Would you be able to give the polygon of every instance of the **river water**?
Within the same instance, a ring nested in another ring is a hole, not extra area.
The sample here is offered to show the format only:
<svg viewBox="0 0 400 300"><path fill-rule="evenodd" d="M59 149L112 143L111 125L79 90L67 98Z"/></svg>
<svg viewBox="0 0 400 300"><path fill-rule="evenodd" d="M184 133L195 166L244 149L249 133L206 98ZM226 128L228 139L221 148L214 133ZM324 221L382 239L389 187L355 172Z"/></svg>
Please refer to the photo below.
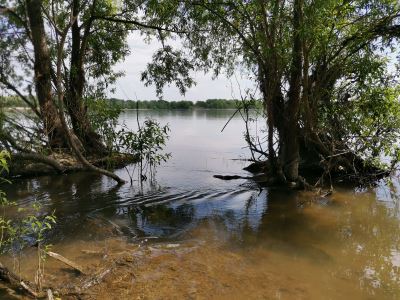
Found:
<svg viewBox="0 0 400 300"><path fill-rule="evenodd" d="M135 251L134 260L142 262L135 265L133 280L123 280L98 288L95 299L131 299L135 297L150 299L394 299L400 299L400 210L399 206L400 184L394 177L391 184L381 183L376 187L367 189L338 187L331 196L323 198L309 192L299 192L275 189L261 189L244 179L225 181L213 178L214 174L248 176L242 169L250 155L243 138L244 125L239 116L235 116L222 133L221 130L234 111L197 110L193 111L140 111L140 118L155 118L162 124L169 124L171 131L166 151L172 154L171 159L157 170L156 183L146 186L142 194L136 184L116 187L112 180L95 174L82 173L59 176L45 176L31 180L16 180L6 190L9 198L27 206L35 200L41 203L43 212L55 211L58 219L57 226L46 239L56 251L85 265L100 264L93 255L85 256L81 253L85 249L120 252L142 244L148 252ZM133 129L136 125L136 111L125 111L120 120ZM24 254L26 274L33 274L33 251L27 249ZM64 271L51 263L48 267L59 275ZM128 179L125 169L117 170L118 175ZM69 281L71 274L65 273L64 279Z"/></svg>

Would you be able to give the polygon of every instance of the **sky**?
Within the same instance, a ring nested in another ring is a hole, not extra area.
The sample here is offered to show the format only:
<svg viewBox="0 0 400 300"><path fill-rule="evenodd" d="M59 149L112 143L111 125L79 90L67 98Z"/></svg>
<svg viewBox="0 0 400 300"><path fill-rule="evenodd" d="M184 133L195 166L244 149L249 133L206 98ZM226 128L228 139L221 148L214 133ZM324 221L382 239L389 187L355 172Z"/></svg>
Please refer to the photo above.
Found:
<svg viewBox="0 0 400 300"><path fill-rule="evenodd" d="M152 100L157 98L154 86L145 87L144 83L140 81L140 73L145 70L147 64L151 61L153 53L162 45L157 41L153 41L147 44L137 32L132 32L128 38L128 42L131 53L124 61L115 66L115 70L124 71L125 76L119 78L115 86L116 90L114 94L108 96L128 100L126 99ZM240 90L244 91L247 88L254 88L253 82L244 78L238 73L230 79L223 75L216 79L212 80L212 74L205 74L202 72L194 73L194 77L197 84L193 87L189 89L185 95L181 95L178 89L173 86L165 88L164 92L163 99L168 100L189 100L193 101L210 99L214 98L231 99L236 99L240 98ZM176 42L174 46L179 46L179 42Z"/></svg>

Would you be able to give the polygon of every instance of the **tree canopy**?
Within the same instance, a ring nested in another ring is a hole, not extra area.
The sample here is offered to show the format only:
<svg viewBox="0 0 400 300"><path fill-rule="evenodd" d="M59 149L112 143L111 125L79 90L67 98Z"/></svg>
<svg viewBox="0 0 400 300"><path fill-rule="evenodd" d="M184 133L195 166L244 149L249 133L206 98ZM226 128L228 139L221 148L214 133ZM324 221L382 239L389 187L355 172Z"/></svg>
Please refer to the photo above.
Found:
<svg viewBox="0 0 400 300"><path fill-rule="evenodd" d="M400 6L395 0L312 0L190 1L165 0L161 1L43 1L39 0L13 1L2 0L0 4L1 13L0 32L2 38L0 42L0 84L12 95L18 96L36 114L40 127L51 147L69 147L75 136L87 153L105 151L101 136L92 125L88 112L93 99L102 99L106 90L111 89L117 78L123 74L114 71L113 66L129 53L126 39L130 31L139 29L144 38L160 40L162 47L153 54L153 60L142 73L141 79L147 85L154 85L159 96L166 85L175 84L182 93L194 85L193 71L213 72L216 77L222 73L230 75L239 70L255 82L262 99L267 129L266 135L267 145L257 145L259 152L267 155L269 172L279 182L302 182L303 166L318 165L325 175L333 173L352 177L382 173L379 157L391 155L395 164L398 157L397 142L400 128L398 74L396 59L400 34ZM245 91L243 98L254 98L254 91ZM173 47L176 37L182 42L182 47ZM167 105L159 100L160 108Z"/></svg>
<svg viewBox="0 0 400 300"><path fill-rule="evenodd" d="M299 165L311 156L324 163L326 171L353 174L374 172L365 166L365 159L390 154L397 160L397 149L395 145L399 133L398 96L398 71L394 57L398 54L397 44L400 32L400 8L397 1L337 1L308 1L304 0L282 1L176 1L174 9L179 12L175 17L191 28L188 34L181 34L184 44L185 57L190 58L187 65L193 69L213 71L217 75L223 71L230 74L239 68L255 81L262 96L268 129L267 154L272 172L282 181L297 181L299 177ZM153 76L152 82L159 80L160 85L166 82L164 73L160 75L158 69L152 66L146 74Z"/></svg>

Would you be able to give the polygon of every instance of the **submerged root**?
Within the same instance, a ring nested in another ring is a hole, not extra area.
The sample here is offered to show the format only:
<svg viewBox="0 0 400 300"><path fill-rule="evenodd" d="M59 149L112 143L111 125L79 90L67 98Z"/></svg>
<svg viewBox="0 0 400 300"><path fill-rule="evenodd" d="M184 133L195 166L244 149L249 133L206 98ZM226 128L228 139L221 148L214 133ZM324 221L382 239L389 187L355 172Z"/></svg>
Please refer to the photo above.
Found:
<svg viewBox="0 0 400 300"><path fill-rule="evenodd" d="M250 180L257 183L260 187L284 187L292 189L311 190L312 186L306 182L308 181L301 177L295 182L283 182L280 177L263 174L257 174L253 176L226 175L214 175L213 177L218 179L225 180L232 180L243 179Z"/></svg>
<svg viewBox="0 0 400 300"><path fill-rule="evenodd" d="M244 176L239 178L252 180L263 186L272 187L273 186L287 187L297 189L314 190L329 186L329 191L333 191L333 185L342 182L346 182L351 184L364 186L374 184L379 180L390 175L393 170L393 166L386 169L378 167L351 152L347 152L339 155L335 155L325 158L316 153L304 155L304 159L299 162L299 178L294 182L288 181L283 177L278 174L273 173L269 161L256 161L243 169L253 174L253 176ZM219 175L214 177L227 180L234 179L229 176L223 176ZM263 180L258 179L263 178Z"/></svg>

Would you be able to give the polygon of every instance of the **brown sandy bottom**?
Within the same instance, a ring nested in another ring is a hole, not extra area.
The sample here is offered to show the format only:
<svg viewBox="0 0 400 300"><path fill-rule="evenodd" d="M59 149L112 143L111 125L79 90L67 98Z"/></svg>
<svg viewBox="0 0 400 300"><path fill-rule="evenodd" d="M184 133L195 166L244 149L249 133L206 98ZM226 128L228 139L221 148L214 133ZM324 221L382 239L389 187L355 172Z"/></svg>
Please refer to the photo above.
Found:
<svg viewBox="0 0 400 300"><path fill-rule="evenodd" d="M205 241L192 240L181 243L162 243L147 245L135 245L127 243L123 240L112 239L101 242L77 242L72 245L62 245L62 251L58 252L83 267L87 275L80 275L61 263L50 258L46 260L44 286L51 286L55 292L55 296L64 299L281 299L282 296L299 299L305 299L309 298L305 285L297 283L295 279L277 274L262 265L254 263L241 254L226 249L223 245L219 245L215 241L211 244ZM36 262L34 250L30 253L26 253L21 262L23 268L22 277L34 282L34 277ZM10 258L5 264L10 266L14 263ZM59 246L52 249L57 252ZM15 300L22 297L15 295Z"/></svg>
<svg viewBox="0 0 400 300"><path fill-rule="evenodd" d="M331 206L322 206L311 203L291 211L280 209L280 202L271 208L276 214L267 215L256 231L245 227L231 231L223 224L209 220L203 220L190 230L184 233L185 240L175 239L168 243L149 238L130 242L125 238L113 235L113 229L100 227L105 233L96 240L85 240L78 236L69 238L55 244L51 250L79 264L87 275L79 275L69 267L50 257L46 261L44 286L51 287L60 299L341 299L400 299L400 262L398 233L400 228L396 217L387 218L387 209L366 196L350 200L348 196L337 194ZM25 250L21 260L22 277L33 282L37 260L36 248ZM13 258L3 256L0 262L13 269ZM19 299L19 296L7 296L0 288L0 299ZM91 221L85 226L88 232L96 229L95 223Z"/></svg>
<svg viewBox="0 0 400 300"><path fill-rule="evenodd" d="M202 241L194 240L171 244L167 243L154 243L150 245L132 244L120 239L112 239L97 242L78 242L68 245L59 245L52 250L63 249L59 253L72 260L84 268L86 275L80 275L61 263L50 258L46 261L44 286L52 286L56 297L63 299L324 299L325 288L313 284L321 279L325 270L321 270L305 261L284 258L281 254L268 251L261 247L252 249L247 253L227 249L225 244L217 240ZM347 299L364 299L359 291L353 289L344 276L331 283L336 287L329 294L329 299L337 299L343 296ZM24 269L21 275L33 282L36 264L34 250L24 256L21 262ZM299 270L308 276L299 277Z"/></svg>

